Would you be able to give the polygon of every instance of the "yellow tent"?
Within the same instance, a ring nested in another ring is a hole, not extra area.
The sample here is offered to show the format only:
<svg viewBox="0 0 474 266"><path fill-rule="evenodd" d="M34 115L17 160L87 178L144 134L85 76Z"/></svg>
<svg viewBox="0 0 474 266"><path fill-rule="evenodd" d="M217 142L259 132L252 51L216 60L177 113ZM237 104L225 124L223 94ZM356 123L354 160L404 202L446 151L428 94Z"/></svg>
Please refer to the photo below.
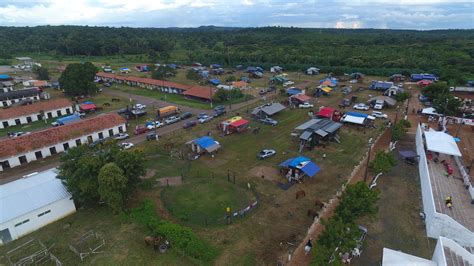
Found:
<svg viewBox="0 0 474 266"><path fill-rule="evenodd" d="M327 93L331 92L333 89L329 87L326 87L322 88L322 92L323 91Z"/></svg>
<svg viewBox="0 0 474 266"><path fill-rule="evenodd" d="M236 121L240 120L243 118L240 116L236 116L234 117L233 117L227 120L227 122L232 123Z"/></svg>

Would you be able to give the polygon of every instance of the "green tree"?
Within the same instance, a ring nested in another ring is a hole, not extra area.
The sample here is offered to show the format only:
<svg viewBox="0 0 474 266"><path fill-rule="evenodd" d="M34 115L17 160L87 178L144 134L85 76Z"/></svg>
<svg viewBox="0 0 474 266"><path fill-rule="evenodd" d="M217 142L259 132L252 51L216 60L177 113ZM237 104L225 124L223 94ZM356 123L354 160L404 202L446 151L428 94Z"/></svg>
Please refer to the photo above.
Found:
<svg viewBox="0 0 474 266"><path fill-rule="evenodd" d="M118 167L115 163L111 162L104 165L100 170L98 176L98 192L102 201L103 200L114 212L120 212L122 209L125 193L128 181L127 177L124 174L123 170Z"/></svg>
<svg viewBox="0 0 474 266"><path fill-rule="evenodd" d="M59 78L59 82L61 86L65 93L71 96L88 95L98 92L95 84L94 79L97 69L93 64L89 62L84 63L77 63L69 64Z"/></svg>
<svg viewBox="0 0 474 266"><path fill-rule="evenodd" d="M196 72L191 69L189 69L186 73L186 78L190 80L198 81L202 79L201 75L200 74Z"/></svg>
<svg viewBox="0 0 474 266"><path fill-rule="evenodd" d="M139 177L144 175L146 172L145 162L143 159L143 154L136 150L126 150L122 151L119 151L114 154L113 161L122 169L124 174L127 178L128 181L127 188L133 190L140 181Z"/></svg>
<svg viewBox="0 0 474 266"><path fill-rule="evenodd" d="M161 66L156 69L152 71L151 77L154 79L161 80L163 80L169 77L170 76L176 75L177 71L174 69L170 67L166 66Z"/></svg>
<svg viewBox="0 0 474 266"><path fill-rule="evenodd" d="M459 115L460 111L459 110L461 106L461 104L460 100L456 99L452 94L439 94L433 100L433 106L437 112L437 113L442 114L448 116L454 116Z"/></svg>
<svg viewBox="0 0 474 266"><path fill-rule="evenodd" d="M231 76L227 76L225 79L226 82L233 82L237 80L237 78L233 75L229 75Z"/></svg>
<svg viewBox="0 0 474 266"><path fill-rule="evenodd" d="M369 165L373 172L377 173L381 172L385 173L389 172L396 163L396 159L395 158L391 152L378 151L375 156L373 160L371 161Z"/></svg>
<svg viewBox="0 0 474 266"><path fill-rule="evenodd" d="M42 80L50 80L49 73L48 69L44 67L34 66L33 71L37 76L37 79Z"/></svg>
<svg viewBox="0 0 474 266"><path fill-rule="evenodd" d="M337 215L345 222L349 222L355 220L360 217L367 215L375 215L378 210L376 203L379 197L379 191L375 190L371 190L364 182L357 182L356 184L352 184L347 186L344 192L339 205L336 211Z"/></svg>
<svg viewBox="0 0 474 266"><path fill-rule="evenodd" d="M408 92L400 92L402 93L398 93L395 95L395 99L399 102L402 102L411 97L411 94Z"/></svg>

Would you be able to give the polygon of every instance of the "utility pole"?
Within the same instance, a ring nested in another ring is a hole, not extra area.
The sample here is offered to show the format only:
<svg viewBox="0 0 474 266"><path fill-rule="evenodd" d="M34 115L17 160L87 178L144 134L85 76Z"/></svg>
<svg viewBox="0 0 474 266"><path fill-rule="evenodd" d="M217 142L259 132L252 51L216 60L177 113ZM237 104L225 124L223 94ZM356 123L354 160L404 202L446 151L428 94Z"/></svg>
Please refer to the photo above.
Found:
<svg viewBox="0 0 474 266"><path fill-rule="evenodd" d="M372 145L372 138L370 138L368 144L368 155L367 159L365 172L364 177L364 182L366 182L367 178L369 165L371 153Z"/></svg>
<svg viewBox="0 0 474 266"><path fill-rule="evenodd" d="M212 97L213 99L212 87L209 87L210 95L210 107L213 108L213 102Z"/></svg>

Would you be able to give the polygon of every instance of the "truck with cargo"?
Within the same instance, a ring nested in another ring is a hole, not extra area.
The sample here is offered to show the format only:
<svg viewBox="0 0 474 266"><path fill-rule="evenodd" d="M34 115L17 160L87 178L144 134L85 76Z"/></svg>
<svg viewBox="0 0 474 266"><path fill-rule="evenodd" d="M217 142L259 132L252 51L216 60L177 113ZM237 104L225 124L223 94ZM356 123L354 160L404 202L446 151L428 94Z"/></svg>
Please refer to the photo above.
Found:
<svg viewBox="0 0 474 266"><path fill-rule="evenodd" d="M76 113L71 115L59 118L54 122L50 124L55 127L58 126L66 125L80 120L81 119L81 115L78 113Z"/></svg>
<svg viewBox="0 0 474 266"><path fill-rule="evenodd" d="M160 108L157 111L157 115L159 118L163 118L175 115L179 112L179 109L175 106L168 106Z"/></svg>

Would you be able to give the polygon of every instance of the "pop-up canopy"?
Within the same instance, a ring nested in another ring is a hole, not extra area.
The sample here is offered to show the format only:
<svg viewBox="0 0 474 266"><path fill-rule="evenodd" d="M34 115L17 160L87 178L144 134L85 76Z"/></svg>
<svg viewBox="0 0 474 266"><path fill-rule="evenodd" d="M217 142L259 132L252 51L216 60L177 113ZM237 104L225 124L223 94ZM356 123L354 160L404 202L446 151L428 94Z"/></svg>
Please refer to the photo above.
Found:
<svg viewBox="0 0 474 266"><path fill-rule="evenodd" d="M427 150L435 152L457 156L462 156L462 155L453 137L450 135L443 132L435 131L429 131L424 133L426 138Z"/></svg>

